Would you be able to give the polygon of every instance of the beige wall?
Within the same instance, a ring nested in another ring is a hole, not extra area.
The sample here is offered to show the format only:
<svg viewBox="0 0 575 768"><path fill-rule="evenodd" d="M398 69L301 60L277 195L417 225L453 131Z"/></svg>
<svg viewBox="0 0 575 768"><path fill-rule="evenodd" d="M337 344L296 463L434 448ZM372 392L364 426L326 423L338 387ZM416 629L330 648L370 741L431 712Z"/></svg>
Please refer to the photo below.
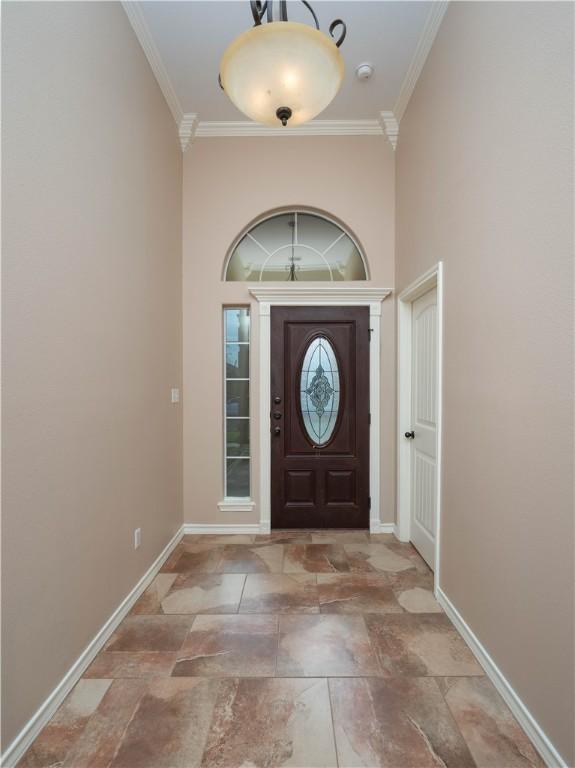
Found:
<svg viewBox="0 0 575 768"><path fill-rule="evenodd" d="M252 321L252 457L252 487L257 506L253 513L219 512L216 505L223 498L222 453L223 417L222 394L222 305L235 303L248 304L251 300L245 283L222 283L222 271L227 250L240 232L254 219L269 210L291 206L313 207L324 211L344 222L360 240L368 258L373 285L392 288L394 281L394 159L392 149L381 137L222 138L197 139L187 151L184 162L183 265L184 384L184 516L186 522L229 523L259 522L258 428L257 399L258 394L257 317ZM391 298L383 303L382 334L381 498L382 520L394 520L394 439L395 431L394 396L394 308Z"/></svg>
<svg viewBox="0 0 575 768"><path fill-rule="evenodd" d="M441 585L569 765L573 765L573 581L573 209L571 179L573 167L573 7L566 3L451 3L401 126L397 162L397 285L399 291L441 258L445 264L444 481Z"/></svg>
<svg viewBox="0 0 575 768"><path fill-rule="evenodd" d="M8 3L3 5L3 253L4 406L3 457L3 746L7 746L181 525L181 429L179 407L170 405L170 387L180 384L181 157L175 124L119 3ZM142 527L142 547L134 552L133 529Z"/></svg>

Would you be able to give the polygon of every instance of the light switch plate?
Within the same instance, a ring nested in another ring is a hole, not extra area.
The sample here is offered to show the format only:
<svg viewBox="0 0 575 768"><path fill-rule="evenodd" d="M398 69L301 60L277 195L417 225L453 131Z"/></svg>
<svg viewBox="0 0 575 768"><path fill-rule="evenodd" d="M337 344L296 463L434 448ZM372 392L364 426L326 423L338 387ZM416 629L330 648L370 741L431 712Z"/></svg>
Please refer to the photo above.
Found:
<svg viewBox="0 0 575 768"><path fill-rule="evenodd" d="M136 550L140 547L141 543L141 528L138 528L134 530L134 549L137 549Z"/></svg>
<svg viewBox="0 0 575 768"><path fill-rule="evenodd" d="M180 399L180 392L179 388L172 388L171 391L171 402L174 403L179 403Z"/></svg>

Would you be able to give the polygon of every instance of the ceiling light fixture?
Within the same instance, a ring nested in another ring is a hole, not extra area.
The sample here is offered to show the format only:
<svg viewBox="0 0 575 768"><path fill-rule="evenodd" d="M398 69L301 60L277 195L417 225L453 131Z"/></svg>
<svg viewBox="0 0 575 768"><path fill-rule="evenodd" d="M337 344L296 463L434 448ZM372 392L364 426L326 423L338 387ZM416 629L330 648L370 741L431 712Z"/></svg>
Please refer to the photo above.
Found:
<svg viewBox="0 0 575 768"><path fill-rule="evenodd" d="M313 16L315 29L307 24L288 21L286 0L279 0L279 20L274 20L274 1L249 0L255 25L237 37L224 52L220 66L220 85L237 108L254 121L268 125L296 126L312 119L325 109L338 92L344 76L344 63L339 48L346 37L346 24L340 19L334 20L329 27L331 38L337 26L341 27L339 38L334 41L321 32L316 14L308 2L300 0Z"/></svg>

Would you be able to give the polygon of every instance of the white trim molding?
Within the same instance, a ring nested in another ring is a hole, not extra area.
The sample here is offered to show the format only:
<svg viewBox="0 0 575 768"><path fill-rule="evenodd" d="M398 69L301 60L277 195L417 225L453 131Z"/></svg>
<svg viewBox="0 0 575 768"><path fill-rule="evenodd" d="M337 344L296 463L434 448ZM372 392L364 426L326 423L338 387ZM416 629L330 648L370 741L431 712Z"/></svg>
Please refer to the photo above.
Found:
<svg viewBox="0 0 575 768"><path fill-rule="evenodd" d="M373 303L380 304L385 298L391 294L391 289L385 289L368 286L338 286L330 282L327 286L287 286L289 287L270 285L248 285L248 292L261 303L284 305L336 305L340 304L363 306Z"/></svg>
<svg viewBox="0 0 575 768"><path fill-rule="evenodd" d="M8 768L15 766L42 730L52 717L121 622L127 615L137 600L149 585L182 537L185 527L181 527L130 592L98 632L36 712L8 747L0 759L0 765Z"/></svg>
<svg viewBox="0 0 575 768"><path fill-rule="evenodd" d="M198 117L196 113L187 113L183 115L179 125L178 131L182 150L184 154L196 135L198 124Z"/></svg>
<svg viewBox="0 0 575 768"><path fill-rule="evenodd" d="M401 121L436 37L440 26L448 7L449 0L432 0L429 4L429 12L416 49L393 109L393 113L399 124Z"/></svg>
<svg viewBox="0 0 575 768"><path fill-rule="evenodd" d="M395 523L377 523L376 521L372 521L372 523L370 526L370 533L392 534L397 536L396 527Z"/></svg>
<svg viewBox="0 0 575 768"><path fill-rule="evenodd" d="M370 311L371 344L370 363L370 411L372 416L370 434L370 464L369 473L371 504L370 531L380 533L380 420L380 337L381 303L392 290L367 286L336 286L332 284L317 287L293 285L279 286L248 285L248 291L259 303L259 349L260 371L259 394L260 494L260 526L262 534L271 531L271 437L269 428L271 345L271 306L368 306Z"/></svg>
<svg viewBox="0 0 575 768"><path fill-rule="evenodd" d="M148 26L141 8L141 4L135 0L122 0L121 4L149 63L155 77L176 122L179 127L184 115L183 111L164 64Z"/></svg>
<svg viewBox="0 0 575 768"><path fill-rule="evenodd" d="M391 145L393 150L395 151L397 145L399 130L399 124L393 111L382 111L380 114L380 121L385 135Z"/></svg>
<svg viewBox="0 0 575 768"><path fill-rule="evenodd" d="M437 288L437 331L438 341L437 354L438 376L437 433L437 457L435 557L435 592L440 588L440 565L442 473L443 353L443 263L438 262L399 294L398 301L398 356L397 389L397 536L402 541L410 541L411 485L411 458L410 443L403 436L405 432L411 429L411 349L412 327L412 302L433 288Z"/></svg>
<svg viewBox="0 0 575 768"><path fill-rule="evenodd" d="M238 499L228 498L219 502L217 506L220 512L252 512L255 508L255 502L250 499Z"/></svg>
<svg viewBox="0 0 575 768"><path fill-rule="evenodd" d="M185 535L211 534L258 534L267 532L262 530L260 524L219 524L197 523L185 523L183 527L183 531Z"/></svg>
<svg viewBox="0 0 575 768"><path fill-rule="evenodd" d="M249 121L199 121L196 112L184 113L177 95L142 11L142 3L137 0L121 0L122 5L178 127L182 149L185 153L195 134L199 137L264 136L286 136L373 135L386 136L395 151L399 125L434 41L448 6L449 0L429 0L430 9L413 57L392 110L381 110L379 119L323 120L313 120L301 126L286 129L270 127Z"/></svg>
<svg viewBox="0 0 575 768"><path fill-rule="evenodd" d="M289 128L277 127L271 127L251 121L222 121L218 122L200 121L196 133L196 137L272 136L276 137L348 135L383 135L383 129L378 120L363 119L365 120L313 120L300 126Z"/></svg>
<svg viewBox="0 0 575 768"><path fill-rule="evenodd" d="M568 768L567 764L560 755L535 719L474 632L442 589L438 588L436 592L437 599L454 625L466 642L491 681L539 753L548 768Z"/></svg>

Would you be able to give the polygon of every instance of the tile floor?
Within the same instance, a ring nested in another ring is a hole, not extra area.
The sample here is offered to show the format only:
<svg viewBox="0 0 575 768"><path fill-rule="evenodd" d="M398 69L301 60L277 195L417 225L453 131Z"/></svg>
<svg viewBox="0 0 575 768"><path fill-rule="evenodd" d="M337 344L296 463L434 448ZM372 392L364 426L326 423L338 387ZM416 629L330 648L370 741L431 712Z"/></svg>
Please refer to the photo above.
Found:
<svg viewBox="0 0 575 768"><path fill-rule="evenodd" d="M19 764L20 768L194 768L262 768L331 766L405 768L469 767L514 768L544 764L432 595L433 576L413 547L387 535L358 532L277 532L267 536L186 536Z"/></svg>

